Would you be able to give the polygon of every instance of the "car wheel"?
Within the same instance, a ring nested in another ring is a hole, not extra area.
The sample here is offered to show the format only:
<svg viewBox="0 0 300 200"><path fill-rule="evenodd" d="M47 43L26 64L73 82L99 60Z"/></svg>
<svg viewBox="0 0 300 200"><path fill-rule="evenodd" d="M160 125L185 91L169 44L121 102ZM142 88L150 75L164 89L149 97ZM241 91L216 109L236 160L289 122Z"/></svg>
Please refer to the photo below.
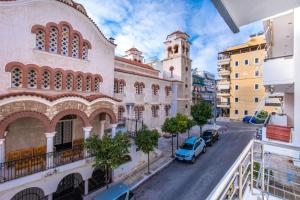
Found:
<svg viewBox="0 0 300 200"><path fill-rule="evenodd" d="M211 141L207 144L210 146L212 146L212 141Z"/></svg>
<svg viewBox="0 0 300 200"><path fill-rule="evenodd" d="M191 162L192 163L194 164L196 160L195 156L193 156Z"/></svg>
<svg viewBox="0 0 300 200"><path fill-rule="evenodd" d="M206 146L204 146L202 152L202 153L206 153Z"/></svg>

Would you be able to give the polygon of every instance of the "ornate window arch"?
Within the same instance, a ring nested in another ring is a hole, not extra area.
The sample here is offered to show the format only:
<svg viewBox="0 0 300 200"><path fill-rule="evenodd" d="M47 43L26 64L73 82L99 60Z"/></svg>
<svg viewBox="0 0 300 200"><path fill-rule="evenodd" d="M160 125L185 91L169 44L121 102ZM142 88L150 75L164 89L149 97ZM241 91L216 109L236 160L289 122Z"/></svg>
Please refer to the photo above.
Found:
<svg viewBox="0 0 300 200"><path fill-rule="evenodd" d="M170 73L170 78L174 78L174 73L173 75L174 67L172 65L169 69Z"/></svg>
<svg viewBox="0 0 300 200"><path fill-rule="evenodd" d="M120 80L119 82L118 93L123 94L125 89L126 84L124 80Z"/></svg>
<svg viewBox="0 0 300 200"><path fill-rule="evenodd" d="M54 89L57 90L62 90L62 84L63 76L61 72L56 72L54 76Z"/></svg>
<svg viewBox="0 0 300 200"><path fill-rule="evenodd" d="M152 87L152 95L158 95L159 87L159 85L157 85L153 84Z"/></svg>
<svg viewBox="0 0 300 200"><path fill-rule="evenodd" d="M49 71L48 70L44 70L42 71L41 84L41 88L44 89L50 89L51 75Z"/></svg>
<svg viewBox="0 0 300 200"><path fill-rule="evenodd" d="M69 50L69 44L70 34L70 30L68 26L64 25L63 24L61 31L61 55L68 56Z"/></svg>
<svg viewBox="0 0 300 200"><path fill-rule="evenodd" d="M31 68L31 69L28 70L27 75L27 87L30 88L37 88L37 81L38 77L37 77L38 75L37 70Z"/></svg>
<svg viewBox="0 0 300 200"><path fill-rule="evenodd" d="M20 67L14 67L11 72L11 87L14 88L20 88L22 87L23 73L23 72Z"/></svg>
<svg viewBox="0 0 300 200"><path fill-rule="evenodd" d="M100 78L101 77L95 77L94 80L94 91L96 92L100 92L101 88L101 82L102 82Z"/></svg>
<svg viewBox="0 0 300 200"><path fill-rule="evenodd" d="M79 58L79 48L80 40L78 35L76 34L74 34L72 40L72 57L75 58Z"/></svg>
<svg viewBox="0 0 300 200"><path fill-rule="evenodd" d="M83 89L83 77L81 75L77 75L76 78L76 90L78 91L82 91Z"/></svg>
<svg viewBox="0 0 300 200"><path fill-rule="evenodd" d="M89 45L85 42L84 41L82 48L82 59L84 60L88 60L88 53Z"/></svg>
<svg viewBox="0 0 300 200"><path fill-rule="evenodd" d="M170 114L171 105L165 105L165 116L169 116Z"/></svg>
<svg viewBox="0 0 300 200"><path fill-rule="evenodd" d="M74 79L73 75L69 73L68 75L67 73L66 80L66 90L69 91L70 91L74 90L73 85L74 87Z"/></svg>
<svg viewBox="0 0 300 200"><path fill-rule="evenodd" d="M55 27L50 27L49 36L49 52L53 53L57 53L58 49L58 29Z"/></svg>
<svg viewBox="0 0 300 200"><path fill-rule="evenodd" d="M114 79L114 93L118 93L118 79Z"/></svg>
<svg viewBox="0 0 300 200"><path fill-rule="evenodd" d="M171 91L171 86L166 86L165 88L166 96L169 96Z"/></svg>
<svg viewBox="0 0 300 200"><path fill-rule="evenodd" d="M46 35L44 30L40 29L38 29L36 33L36 49L44 51L45 49L45 37Z"/></svg>
<svg viewBox="0 0 300 200"><path fill-rule="evenodd" d="M91 92L92 88L92 80L91 76L87 76L86 79L86 92Z"/></svg>
<svg viewBox="0 0 300 200"><path fill-rule="evenodd" d="M168 52L168 58L170 58L172 56L173 52L171 45L170 48L169 46L167 50Z"/></svg>
<svg viewBox="0 0 300 200"><path fill-rule="evenodd" d="M158 117L159 105L153 105L151 106L152 116L153 118L157 118Z"/></svg>
<svg viewBox="0 0 300 200"><path fill-rule="evenodd" d="M140 105L138 105L134 107L134 111L135 119L139 120L143 120L143 116L144 106Z"/></svg>
<svg viewBox="0 0 300 200"><path fill-rule="evenodd" d="M179 50L179 46L177 45L178 44L174 45L174 54L177 54Z"/></svg>

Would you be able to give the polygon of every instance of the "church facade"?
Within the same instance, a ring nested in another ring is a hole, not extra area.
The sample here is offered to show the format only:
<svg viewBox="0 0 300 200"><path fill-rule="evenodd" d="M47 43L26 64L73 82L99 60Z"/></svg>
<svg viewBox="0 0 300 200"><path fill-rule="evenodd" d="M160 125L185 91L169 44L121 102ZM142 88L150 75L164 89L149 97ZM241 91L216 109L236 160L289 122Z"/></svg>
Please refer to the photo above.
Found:
<svg viewBox="0 0 300 200"><path fill-rule="evenodd" d="M191 82L191 60L189 56L190 45L187 34L179 31L168 35L165 42L165 58L161 61L162 69L157 69L151 65L143 62L142 52L134 48L129 49L123 57L114 56L116 45L111 39L107 39L97 26L87 14L83 6L71 0L13 0L0 2L0 25L1 31L0 66L0 200L19 200L29 198L33 194L39 199L60 199L65 195L76 195L80 197L93 192L103 186L104 176L103 171L93 168L91 159L82 146L84 140L94 133L102 136L105 132L114 136L125 119L133 119L141 121L150 128L155 128L159 129L165 119L179 112L189 115L191 96L190 92ZM130 153L130 160L111 173L113 181L119 180L126 175L144 164L145 157L141 152L137 152L133 146Z"/></svg>

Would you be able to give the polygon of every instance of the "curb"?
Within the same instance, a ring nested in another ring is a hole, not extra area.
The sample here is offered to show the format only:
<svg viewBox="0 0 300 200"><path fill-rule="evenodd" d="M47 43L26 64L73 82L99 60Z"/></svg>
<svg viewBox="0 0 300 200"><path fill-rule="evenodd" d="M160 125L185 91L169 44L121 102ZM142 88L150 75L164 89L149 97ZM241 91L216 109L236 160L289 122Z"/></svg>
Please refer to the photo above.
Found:
<svg viewBox="0 0 300 200"><path fill-rule="evenodd" d="M168 161L168 162L164 164L154 171L149 175L146 176L141 180L132 186L131 185L130 190L134 190L135 189L139 186L145 182L161 170L171 164L175 159L176 158L172 158L172 159Z"/></svg>

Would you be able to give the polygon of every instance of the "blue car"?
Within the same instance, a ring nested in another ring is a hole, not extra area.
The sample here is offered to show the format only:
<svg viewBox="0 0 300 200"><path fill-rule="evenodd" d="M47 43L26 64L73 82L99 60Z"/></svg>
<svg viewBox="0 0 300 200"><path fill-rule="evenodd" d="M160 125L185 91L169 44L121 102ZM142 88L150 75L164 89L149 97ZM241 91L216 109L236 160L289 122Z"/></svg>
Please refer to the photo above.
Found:
<svg viewBox="0 0 300 200"><path fill-rule="evenodd" d="M256 121L256 118L251 116L246 116L243 118L243 122L248 123L250 123L250 121L251 119L251 123L254 123L255 125Z"/></svg>
<svg viewBox="0 0 300 200"><path fill-rule="evenodd" d="M128 187L128 186L123 183L119 183L109 188L103 192L94 197L93 200L135 200L134 195L130 190Z"/></svg>
<svg viewBox="0 0 300 200"><path fill-rule="evenodd" d="M184 161L189 161L193 163L195 163L195 160L197 156L201 153L205 153L206 151L206 146L205 142L202 138L194 136L190 136L192 137L187 138L181 147L177 150L176 151L176 159Z"/></svg>

